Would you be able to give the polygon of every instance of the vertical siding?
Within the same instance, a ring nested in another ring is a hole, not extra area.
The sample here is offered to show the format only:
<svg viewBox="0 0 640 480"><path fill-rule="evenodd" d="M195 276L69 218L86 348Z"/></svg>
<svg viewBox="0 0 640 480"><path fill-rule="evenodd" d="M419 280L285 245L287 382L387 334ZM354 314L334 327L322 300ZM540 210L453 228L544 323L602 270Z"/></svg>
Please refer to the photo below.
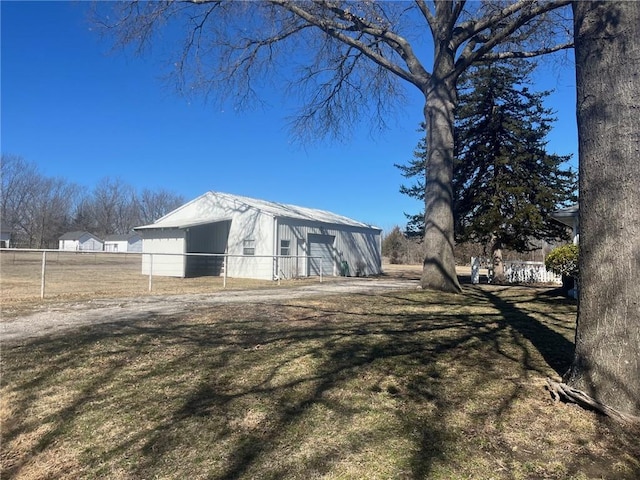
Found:
<svg viewBox="0 0 640 480"><path fill-rule="evenodd" d="M188 251L198 253L225 253L229 224L229 222L217 222L193 227L189 227L187 236L188 240Z"/></svg>
<svg viewBox="0 0 640 480"><path fill-rule="evenodd" d="M150 256L143 253L185 253L185 231L178 229L167 229L163 230L145 230L143 234L142 259L142 274L149 275L150 261ZM185 257L182 255L161 255L157 254L153 256L153 274L159 276L166 276L185 277Z"/></svg>
<svg viewBox="0 0 640 480"><path fill-rule="evenodd" d="M339 275L341 271L341 263L346 260L352 277L358 273L362 275L376 275L381 273L381 231L376 229L338 225L325 224L281 218L278 225L278 242L282 239L291 240L292 251L300 255L309 255L307 238L311 235L331 235L335 237L334 246L334 274ZM304 276L308 274L308 265L304 265L304 260L299 260L295 266L292 262L289 273L294 276L298 272L299 276Z"/></svg>
<svg viewBox="0 0 640 480"><path fill-rule="evenodd" d="M187 253L200 253L221 254L225 253L230 224L229 220L191 227L187 229ZM186 276L217 276L222 273L223 257L209 256L187 256Z"/></svg>

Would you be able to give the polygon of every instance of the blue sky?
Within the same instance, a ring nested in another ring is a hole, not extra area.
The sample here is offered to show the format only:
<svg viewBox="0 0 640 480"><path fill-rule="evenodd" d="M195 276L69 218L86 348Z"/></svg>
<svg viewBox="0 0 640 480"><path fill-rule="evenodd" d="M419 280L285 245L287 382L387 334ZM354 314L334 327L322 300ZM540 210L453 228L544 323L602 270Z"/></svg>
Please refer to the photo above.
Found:
<svg viewBox="0 0 640 480"><path fill-rule="evenodd" d="M44 176L61 177L90 189L103 177L119 178L139 189L168 189L190 200L210 190L214 190L332 211L388 230L395 225L405 226L404 212L415 213L422 205L398 192L403 179L394 164L408 161L421 135L416 130L423 114L420 96L409 90L412 106L388 121L390 129L372 137L367 121L345 141L324 140L311 145L301 145L292 138L287 121L292 106L280 107L280 92L266 92L268 107L238 113L232 108L219 108L202 100L181 98L161 80L163 58L139 57L111 51L110 45L91 30L86 18L87 2L16 2L2 0L1 7L1 153L18 155L37 164ZM548 67L538 73L536 90L556 89L546 102L559 117L549 138L549 152L574 155L573 164L577 165L577 138L575 122L575 83L572 65Z"/></svg>

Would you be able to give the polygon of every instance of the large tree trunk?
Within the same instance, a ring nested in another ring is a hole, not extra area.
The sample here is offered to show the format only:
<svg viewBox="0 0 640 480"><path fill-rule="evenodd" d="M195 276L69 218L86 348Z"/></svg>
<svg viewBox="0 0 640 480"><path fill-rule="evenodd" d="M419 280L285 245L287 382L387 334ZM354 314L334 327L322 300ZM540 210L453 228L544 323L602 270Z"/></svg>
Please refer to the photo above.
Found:
<svg viewBox="0 0 640 480"><path fill-rule="evenodd" d="M452 77L454 56L449 47L448 37L446 31L434 34L436 40L434 70L424 90L426 102L424 111L427 137L427 155L425 193L425 225L424 238L425 256L421 281L422 288L459 293L461 289L456 275L454 251L454 230L452 185L454 146L454 110L457 104L456 80ZM450 7L443 3L439 7L441 16L445 13L450 14Z"/></svg>
<svg viewBox="0 0 640 480"><path fill-rule="evenodd" d="M453 145L453 112L451 100L447 96L446 88L441 86L440 91L429 96L425 110L425 118L427 127L427 175L425 193L425 227L424 238L425 256L421 281L422 288L459 293L461 289L456 274L454 252L454 225L452 205Z"/></svg>
<svg viewBox="0 0 640 480"><path fill-rule="evenodd" d="M573 365L564 380L571 386L585 392L593 398L622 412L636 416L640 415L640 111L638 101L640 86L639 60L640 56L640 2L588 2L576 1L573 5L574 16L577 87L577 112L579 144L580 210L580 281L578 315Z"/></svg>

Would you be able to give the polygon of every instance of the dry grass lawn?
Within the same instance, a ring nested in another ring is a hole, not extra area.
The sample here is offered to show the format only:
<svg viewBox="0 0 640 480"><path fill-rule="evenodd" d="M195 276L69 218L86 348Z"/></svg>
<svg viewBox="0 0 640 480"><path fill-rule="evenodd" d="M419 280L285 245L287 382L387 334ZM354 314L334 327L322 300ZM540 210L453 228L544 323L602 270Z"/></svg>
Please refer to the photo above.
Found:
<svg viewBox="0 0 640 480"><path fill-rule="evenodd" d="M3 345L0 419L2 423L1 478L25 479L80 478L140 479L145 478L182 479L634 479L640 478L640 442L637 435L596 414L571 405L553 404L544 388L544 379L564 371L570 361L576 305L554 295L550 288L481 286L467 286L462 296L414 290L375 296L363 295L294 300L277 304L226 305L185 311L183 315L120 321L15 345Z"/></svg>
<svg viewBox="0 0 640 480"><path fill-rule="evenodd" d="M6 317L30 312L34 306L63 301L78 301L102 298L125 297L151 295L205 293L223 290L275 288L279 286L277 282L251 279L227 278L226 287L221 276L186 278L164 277L154 277L152 283L152 291L149 293L149 276L141 274L141 254L121 254L74 252L46 252L45 298L41 301L42 253L16 250L0 251L0 289L2 301L2 309ZM280 286L295 286L320 282L317 278L283 280ZM332 281L330 276L324 281Z"/></svg>

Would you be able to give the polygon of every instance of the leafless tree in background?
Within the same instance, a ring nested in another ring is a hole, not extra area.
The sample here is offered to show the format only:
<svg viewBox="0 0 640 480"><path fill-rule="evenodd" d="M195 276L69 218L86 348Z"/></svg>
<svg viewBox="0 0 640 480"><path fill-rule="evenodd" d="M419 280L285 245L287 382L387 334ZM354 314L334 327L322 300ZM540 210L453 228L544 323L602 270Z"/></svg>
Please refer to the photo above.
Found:
<svg viewBox="0 0 640 480"><path fill-rule="evenodd" d="M70 231L87 231L101 238L110 234L127 234L135 227L152 222L184 203L184 198L164 189L155 192L145 188L139 196L134 188L121 179L104 178L88 193L79 186L59 178L50 178L41 174L34 163L29 162L17 155L3 154L1 164L0 219L3 225L12 231L12 244L24 248L57 248L59 237Z"/></svg>
<svg viewBox="0 0 640 480"><path fill-rule="evenodd" d="M70 213L77 198L80 190L78 186L58 178L48 178L41 175L34 164L26 161L21 157L14 155L2 154L1 172L2 178L1 207L2 222L12 231L13 243L22 247L37 248L56 248L58 244L58 238L65 232L69 225Z"/></svg>
<svg viewBox="0 0 640 480"><path fill-rule="evenodd" d="M167 214L181 205L185 203L184 198L169 191L162 189L155 191L147 189L143 189L138 199L139 225L145 225L150 224Z"/></svg>
<svg viewBox="0 0 640 480"><path fill-rule="evenodd" d="M130 232L134 227L139 225L139 218L137 212L137 202L135 189L120 178L113 178L105 177L99 181L92 191L89 202L91 215L95 224L93 233L101 238L109 234L125 234Z"/></svg>

